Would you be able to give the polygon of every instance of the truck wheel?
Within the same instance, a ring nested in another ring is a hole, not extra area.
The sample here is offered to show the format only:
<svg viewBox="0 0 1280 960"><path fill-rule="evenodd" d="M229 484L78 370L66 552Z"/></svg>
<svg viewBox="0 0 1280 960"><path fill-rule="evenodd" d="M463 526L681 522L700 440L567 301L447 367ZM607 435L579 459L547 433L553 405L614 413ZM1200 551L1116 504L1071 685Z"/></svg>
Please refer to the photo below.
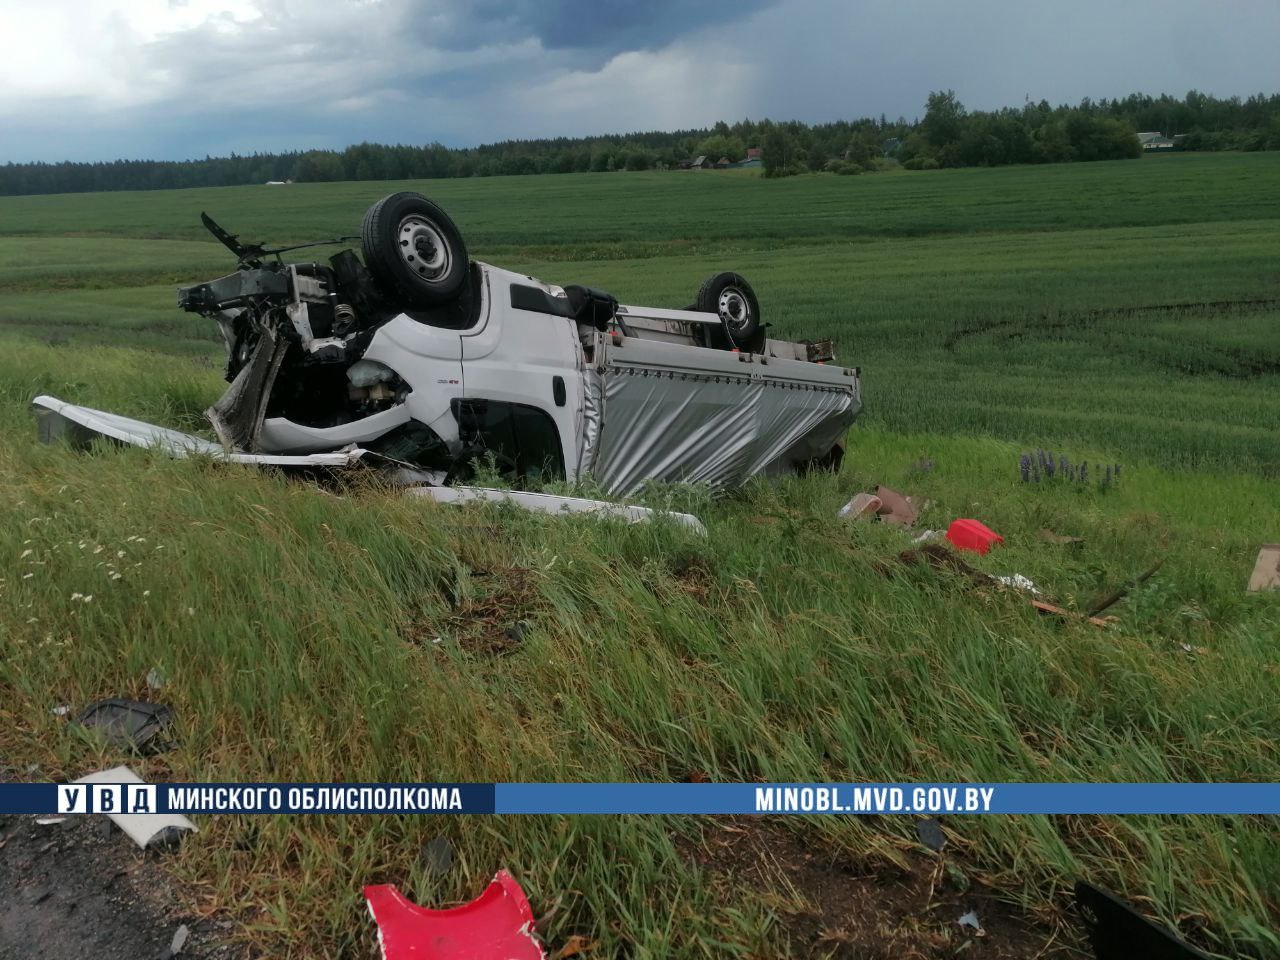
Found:
<svg viewBox="0 0 1280 960"><path fill-rule="evenodd" d="M362 247L366 266L386 291L407 308L431 308L453 299L464 288L468 267L468 254L460 231L443 209L419 193L401 192L387 196L370 207L362 222Z"/></svg>
<svg viewBox="0 0 1280 960"><path fill-rule="evenodd" d="M760 342L764 329L760 321L760 310L757 298L749 283L740 275L730 272L721 272L707 279L700 288L694 305L698 311L718 314L721 320L727 349L758 350L764 345Z"/></svg>

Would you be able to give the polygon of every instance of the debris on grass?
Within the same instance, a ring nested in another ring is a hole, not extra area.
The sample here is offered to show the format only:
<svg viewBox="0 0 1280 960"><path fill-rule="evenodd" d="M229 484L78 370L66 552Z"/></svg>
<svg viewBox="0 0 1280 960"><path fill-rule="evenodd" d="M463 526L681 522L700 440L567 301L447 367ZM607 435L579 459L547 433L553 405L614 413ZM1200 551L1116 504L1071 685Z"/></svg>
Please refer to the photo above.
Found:
<svg viewBox="0 0 1280 960"><path fill-rule="evenodd" d="M183 815L171 813L153 813L149 814L120 812L105 814L118 826L142 849L175 846L187 832L197 832L196 826ZM91 774L72 782L76 784L95 785L142 784L146 782L126 766L119 766Z"/></svg>
<svg viewBox="0 0 1280 960"><path fill-rule="evenodd" d="M648 522L658 519L671 522L701 535L706 535L706 529L697 517L684 513L652 509L642 506L576 497L482 487L458 486L414 486L406 491L407 495L433 499L437 502L460 504L479 502L510 504L525 510L559 516L576 515L589 515L599 518L620 520L630 523Z"/></svg>
<svg viewBox="0 0 1280 960"><path fill-rule="evenodd" d="M151 690L160 690L167 684L168 678L159 667L152 667L148 672L145 678L146 686Z"/></svg>
<svg viewBox="0 0 1280 960"><path fill-rule="evenodd" d="M936 853L941 853L946 843L946 838L939 821L935 816L916 821L916 834L921 843L930 850Z"/></svg>
<svg viewBox="0 0 1280 960"><path fill-rule="evenodd" d="M1250 593L1276 589L1280 589L1280 544L1265 544L1260 549L1247 589Z"/></svg>
<svg viewBox="0 0 1280 960"><path fill-rule="evenodd" d="M97 730L112 745L129 748L140 754L152 754L161 752L171 746L172 715L168 706L119 698L109 698L89 704L74 721L87 729Z"/></svg>
<svg viewBox="0 0 1280 960"><path fill-rule="evenodd" d="M959 549L972 551L982 555L988 554L992 547L1004 543L1004 538L981 522L973 519L957 519L949 525L945 538Z"/></svg>
<svg viewBox="0 0 1280 960"><path fill-rule="evenodd" d="M863 492L858 493L836 512L839 518L857 519L873 516L884 522L910 528L917 521L922 505L913 497L908 496L882 485L877 487L874 494Z"/></svg>
<svg viewBox="0 0 1280 960"><path fill-rule="evenodd" d="M534 931L535 919L527 899L517 882L506 870L499 870L487 888L474 900L454 908L439 910L420 907L403 896L394 884L365 886L364 895L378 931L378 940L383 960L465 960L484 957L500 957L504 960L546 960L546 955Z"/></svg>
<svg viewBox="0 0 1280 960"><path fill-rule="evenodd" d="M1122 599L1134 588L1144 583L1154 575L1163 566L1164 558L1161 558L1145 571L1121 586L1098 602L1088 610L1087 615L1092 618L1109 608Z"/></svg>
<svg viewBox="0 0 1280 960"><path fill-rule="evenodd" d="M1097 960L1209 960L1209 955L1189 945L1165 928L1149 921L1130 906L1113 895L1084 881L1078 881L1075 887L1077 903Z"/></svg>
<svg viewBox="0 0 1280 960"><path fill-rule="evenodd" d="M1095 626L1104 628L1109 627L1118 620L1114 617L1108 617L1102 618L1094 616L1088 616L1039 600L1032 600L1031 604L1039 614L1052 616L1064 621L1071 620L1083 620Z"/></svg>
<svg viewBox="0 0 1280 960"><path fill-rule="evenodd" d="M905 495L886 486L878 486L874 495L882 501L878 511L879 518L885 522L906 527L914 526L924 505L914 497Z"/></svg>
<svg viewBox="0 0 1280 960"><path fill-rule="evenodd" d="M879 497L864 492L856 495L838 511L837 516L841 518L856 519L876 515L883 504Z"/></svg>
<svg viewBox="0 0 1280 960"><path fill-rule="evenodd" d="M974 930L976 936L981 937L985 935L985 931L981 925L977 913L971 910L959 917L955 922L963 928L970 928Z"/></svg>
<svg viewBox="0 0 1280 960"><path fill-rule="evenodd" d="M1040 595L1041 591L1036 586L1033 581L1020 574L1016 574L1005 576L996 576L994 581L1006 586L1036 595Z"/></svg>
<svg viewBox="0 0 1280 960"><path fill-rule="evenodd" d="M437 835L424 846L419 857L420 861L427 872L436 875L443 875L449 871L453 863L453 848L448 838L442 835Z"/></svg>

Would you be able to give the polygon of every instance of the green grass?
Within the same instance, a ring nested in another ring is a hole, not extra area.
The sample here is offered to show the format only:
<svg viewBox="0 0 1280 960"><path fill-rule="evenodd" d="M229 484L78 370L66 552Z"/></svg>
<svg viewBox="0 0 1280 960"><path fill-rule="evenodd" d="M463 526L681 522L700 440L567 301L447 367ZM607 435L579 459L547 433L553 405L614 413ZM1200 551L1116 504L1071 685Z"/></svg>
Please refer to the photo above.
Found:
<svg viewBox="0 0 1280 960"><path fill-rule="evenodd" d="M0 582L0 699L5 763L60 779L123 759L77 736L49 709L111 695L147 696L144 677L156 665L172 679L162 694L181 720L181 746L144 765L152 780L676 780L701 770L718 780L1278 781L1280 597L1243 594L1257 544L1280 537L1277 305L1214 303L1280 298L1278 158L1257 155L770 182L692 174L519 178L418 184L456 213L477 255L557 281L598 284L633 302L683 304L712 269L737 267L755 284L775 333L837 336L841 359L864 367L867 415L852 432L843 474L758 485L718 502L679 487L648 495L702 515L711 535L429 506L362 483L334 498L273 476L110 449L88 456L35 444L26 403L41 391L190 428L219 390L220 349L210 325L173 310L173 287L230 265L198 232L200 208L247 236L293 241L349 230L386 184L352 184L0 199L0 550L12 559ZM601 939L600 956L681 957L776 955L788 926L769 891L741 889L729 897L681 860L674 844L703 826L682 818L221 818L206 818L175 864L203 906L239 920L241 931L280 956L358 954L370 943L358 887L389 880L424 904L471 897L498 864L516 871L556 945L577 932ZM1249 817L956 817L947 819L960 869L1050 922L1068 922L1066 888L1080 874L1117 889L1213 949L1261 958L1279 954L1280 843L1272 823ZM880 481L929 498L921 528L975 515L1005 535L1006 547L972 563L989 573L1024 573L1062 604L1080 609L1164 556L1162 571L1118 606L1112 630L1039 620L1020 596L891 560L909 542L894 529L832 519L850 494ZM796 820L804 840L868 872L911 861L914 845L906 819ZM1038 444L1125 467L1121 485L1105 493L1019 483L1016 454ZM490 605L535 625L519 647L499 657L470 646L480 628L466 614ZM416 854L438 832L453 839L460 864L445 878L426 873ZM1042 542L1043 527L1086 538L1076 549Z"/></svg>

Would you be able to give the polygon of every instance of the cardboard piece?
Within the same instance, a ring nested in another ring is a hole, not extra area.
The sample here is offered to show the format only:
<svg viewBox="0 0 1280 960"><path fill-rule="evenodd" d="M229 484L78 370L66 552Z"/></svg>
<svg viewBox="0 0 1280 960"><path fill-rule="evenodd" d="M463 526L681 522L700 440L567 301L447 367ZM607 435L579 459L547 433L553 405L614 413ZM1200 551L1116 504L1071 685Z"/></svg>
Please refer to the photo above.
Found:
<svg viewBox="0 0 1280 960"><path fill-rule="evenodd" d="M1248 592L1255 592L1280 588L1280 544L1265 544L1260 549L1248 587Z"/></svg>
<svg viewBox="0 0 1280 960"><path fill-rule="evenodd" d="M880 510L882 502L879 497L865 493L860 493L855 496L839 510L837 516L841 518L856 519L874 515Z"/></svg>
<svg viewBox="0 0 1280 960"><path fill-rule="evenodd" d="M918 519L923 504L917 503L916 499L884 486L878 486L874 495L881 500L881 504L877 511L882 521L908 527L913 526Z"/></svg>

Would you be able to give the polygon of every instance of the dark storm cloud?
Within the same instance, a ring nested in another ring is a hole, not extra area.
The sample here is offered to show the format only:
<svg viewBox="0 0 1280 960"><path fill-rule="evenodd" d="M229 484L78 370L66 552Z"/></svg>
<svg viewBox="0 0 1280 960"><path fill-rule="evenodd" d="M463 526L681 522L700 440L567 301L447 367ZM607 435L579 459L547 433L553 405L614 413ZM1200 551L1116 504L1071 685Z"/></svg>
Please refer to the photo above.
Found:
<svg viewBox="0 0 1280 960"><path fill-rule="evenodd" d="M968 107L985 109L1043 98L1055 103L1144 92L1182 94L1191 88L1224 96L1277 88L1273 45L1280 32L1280 4L1267 0L1206 4L1199 0L1076 0L1072 5L1031 0L815 0L667 2L478 0L82 0L61 6L42 0L3 0L0 20L0 160L200 157L220 153L344 146L360 140L463 145L501 139L700 126L745 116L823 120L870 115L917 116L930 90L953 88Z"/></svg>
<svg viewBox="0 0 1280 960"><path fill-rule="evenodd" d="M681 36L708 26L734 24L773 0L702 0L696 3L685 0L651 0L639 3L628 0L563 0L557 2L485 0L472 6L475 20L481 23L502 22L519 32L531 34L547 49L589 50L613 54L625 51L661 48Z"/></svg>

